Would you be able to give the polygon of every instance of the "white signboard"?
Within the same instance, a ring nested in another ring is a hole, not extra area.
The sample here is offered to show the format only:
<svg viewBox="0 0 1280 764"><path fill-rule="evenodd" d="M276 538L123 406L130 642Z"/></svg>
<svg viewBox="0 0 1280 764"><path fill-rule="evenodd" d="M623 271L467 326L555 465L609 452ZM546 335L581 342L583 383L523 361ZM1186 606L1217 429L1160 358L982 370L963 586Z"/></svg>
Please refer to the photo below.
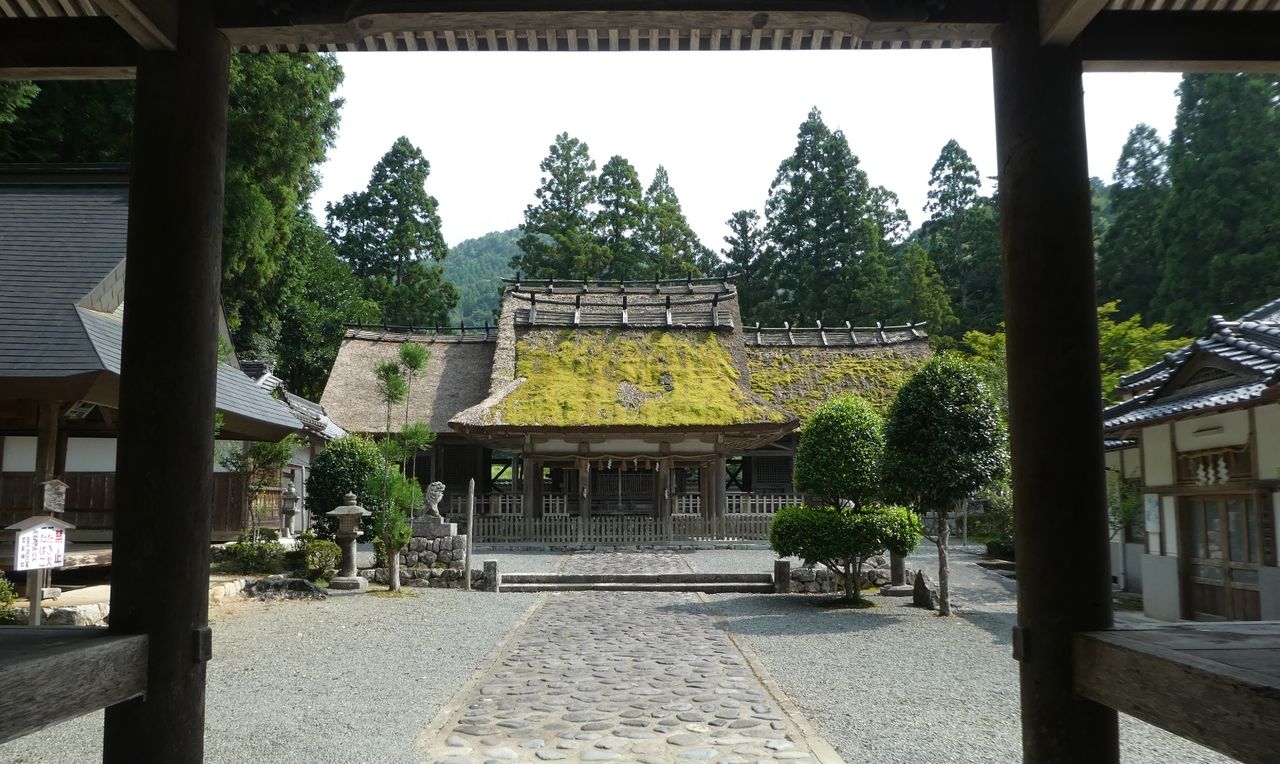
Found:
<svg viewBox="0 0 1280 764"><path fill-rule="evenodd" d="M15 537L15 570L23 570L53 568L61 567L64 563L66 530L51 523L46 523L20 531Z"/></svg>

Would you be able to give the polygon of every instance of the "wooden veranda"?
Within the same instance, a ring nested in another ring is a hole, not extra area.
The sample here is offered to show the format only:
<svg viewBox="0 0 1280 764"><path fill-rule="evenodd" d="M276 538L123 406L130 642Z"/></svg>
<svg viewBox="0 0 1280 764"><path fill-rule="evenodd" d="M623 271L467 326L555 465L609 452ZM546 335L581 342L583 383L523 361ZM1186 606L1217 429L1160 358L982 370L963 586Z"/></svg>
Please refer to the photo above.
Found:
<svg viewBox="0 0 1280 764"><path fill-rule="evenodd" d="M103 758L111 762L202 760L205 666L211 652L206 593L214 392L229 54L233 51L360 50L620 50L843 49L991 47L995 92L1019 583L1015 656L1020 663L1024 759L1029 762L1117 762L1117 707L1249 761L1273 761L1280 744L1280 682L1274 673L1278 629L1262 624L1242 639L1217 641L1219 660L1201 660L1197 650L1152 649L1112 632L1091 227L1082 97L1082 70L1238 71L1280 69L1280 11L1272 0L874 0L771 3L761 0L673 0L661 3L566 0L262 2L258 0L0 0L0 78L137 77L134 157L131 173L127 296L120 400L119 513L115 527L111 625L108 635L21 632L0 647L0 741L95 708L107 707ZM1208 705L1230 725L1195 721ZM1261 659L1252 663L1229 660L1232 645ZM165 586L152 584L156 570L165 570Z"/></svg>

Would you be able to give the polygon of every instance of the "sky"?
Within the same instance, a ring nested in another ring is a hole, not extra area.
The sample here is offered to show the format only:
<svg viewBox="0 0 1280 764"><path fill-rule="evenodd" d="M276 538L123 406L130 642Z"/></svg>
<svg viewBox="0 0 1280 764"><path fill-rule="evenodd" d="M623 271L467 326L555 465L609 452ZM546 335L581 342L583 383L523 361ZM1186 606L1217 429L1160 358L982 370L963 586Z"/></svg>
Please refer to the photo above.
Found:
<svg viewBox="0 0 1280 764"><path fill-rule="evenodd" d="M542 177L539 167L556 135L565 131L587 143L598 168L617 153L631 161L647 187L659 163L666 168L690 223L705 245L721 251L729 216L738 209L761 209L779 164L794 151L798 128L815 105L831 128L843 130L871 183L894 191L915 226L922 222L930 169L947 140L956 139L970 154L983 177L996 175L994 115L989 50L785 51L675 53L495 53L475 52L339 54L346 78L338 95L345 99L337 141L322 169L322 186L312 203L318 219L324 221L324 204L365 188L374 165L399 135L408 136L432 164L426 190L438 199L444 236L449 244L520 225ZM1084 83L1090 173L1109 182L1128 130L1144 121L1167 137L1175 119L1177 74L1086 74Z"/></svg>

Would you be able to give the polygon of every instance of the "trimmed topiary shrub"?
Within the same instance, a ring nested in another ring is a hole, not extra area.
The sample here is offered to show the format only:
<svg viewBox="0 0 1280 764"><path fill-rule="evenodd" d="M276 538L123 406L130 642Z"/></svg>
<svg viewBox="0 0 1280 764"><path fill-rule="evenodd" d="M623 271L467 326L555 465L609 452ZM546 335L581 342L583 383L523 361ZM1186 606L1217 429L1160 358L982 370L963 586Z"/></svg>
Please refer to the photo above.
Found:
<svg viewBox="0 0 1280 764"><path fill-rule="evenodd" d="M312 520L313 530L318 537L333 541L336 531L336 522L324 514L343 504L344 495L352 491L358 495L360 505L374 512L380 505L379 494L364 495L362 491L372 476L383 476L386 462L376 443L371 439L357 435L350 435L331 442L313 461L311 473L307 481L307 494ZM362 519L361 527L366 541L372 540L372 525L369 517Z"/></svg>
<svg viewBox="0 0 1280 764"><path fill-rule="evenodd" d="M879 471L884 447L883 424L880 415L863 399L853 396L843 396L831 400L818 408L805 426L796 454L794 480L796 487L834 506L847 502L857 509L876 499L880 481Z"/></svg>
<svg viewBox="0 0 1280 764"><path fill-rule="evenodd" d="M800 557L807 564L821 563L845 581L845 598L852 602L861 600L859 585L864 560L887 549L903 555L910 552L920 540L920 524L916 515L903 507L885 507L873 505L861 509L796 505L782 508L775 516L770 530L770 545L780 557Z"/></svg>

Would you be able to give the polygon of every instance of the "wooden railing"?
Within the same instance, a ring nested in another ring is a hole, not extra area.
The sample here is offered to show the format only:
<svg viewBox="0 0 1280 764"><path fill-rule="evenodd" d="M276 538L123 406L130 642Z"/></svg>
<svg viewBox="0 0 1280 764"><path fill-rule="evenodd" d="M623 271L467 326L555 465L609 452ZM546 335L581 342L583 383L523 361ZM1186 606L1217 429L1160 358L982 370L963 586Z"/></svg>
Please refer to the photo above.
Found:
<svg viewBox="0 0 1280 764"><path fill-rule="evenodd" d="M791 494L727 493L728 514L744 514L748 515L763 514L771 516L783 507L803 503L803 496Z"/></svg>
<svg viewBox="0 0 1280 764"><path fill-rule="evenodd" d="M700 516L674 516L666 522L650 516L606 516L585 518L571 515L545 516L541 518L529 518L495 515L475 517L474 540L479 543L507 543L528 542L548 544L641 544L680 541L731 540L767 540L772 517L764 514L728 515L722 518L704 518Z"/></svg>

